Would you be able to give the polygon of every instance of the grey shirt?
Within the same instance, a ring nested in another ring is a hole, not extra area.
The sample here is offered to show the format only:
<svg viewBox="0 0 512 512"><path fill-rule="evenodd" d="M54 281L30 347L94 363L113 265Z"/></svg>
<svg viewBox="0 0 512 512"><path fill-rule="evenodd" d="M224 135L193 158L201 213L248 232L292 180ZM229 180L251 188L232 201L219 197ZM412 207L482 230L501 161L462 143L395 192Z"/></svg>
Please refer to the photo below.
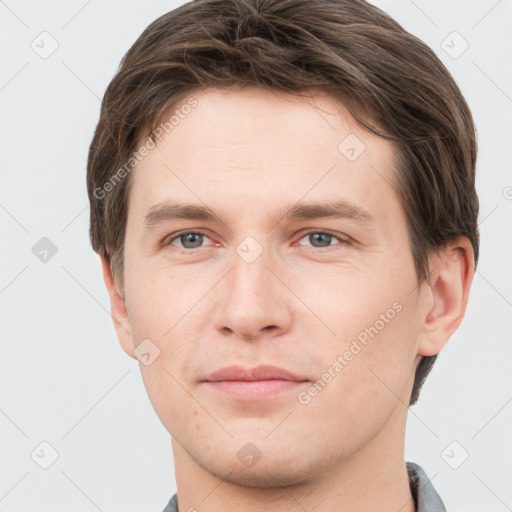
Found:
<svg viewBox="0 0 512 512"><path fill-rule="evenodd" d="M416 512L446 512L445 506L431 483L426 474L420 466L412 462L406 462L409 479L410 488L415 502ZM174 494L170 501L163 512L178 512L177 494Z"/></svg>

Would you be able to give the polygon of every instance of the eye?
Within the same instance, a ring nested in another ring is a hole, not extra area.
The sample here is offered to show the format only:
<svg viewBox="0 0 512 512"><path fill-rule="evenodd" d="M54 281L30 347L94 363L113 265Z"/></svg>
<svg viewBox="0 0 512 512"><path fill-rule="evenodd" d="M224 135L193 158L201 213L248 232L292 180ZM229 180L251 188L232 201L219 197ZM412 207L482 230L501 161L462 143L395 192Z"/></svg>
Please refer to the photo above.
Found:
<svg viewBox="0 0 512 512"><path fill-rule="evenodd" d="M203 242L205 237L208 238L206 234L202 232L198 231L189 231L185 232L182 232L175 235L170 238L165 239L162 244L163 246L172 245L177 245L172 243L176 240L182 244L177 246L183 249L194 249L201 248Z"/></svg>
<svg viewBox="0 0 512 512"><path fill-rule="evenodd" d="M341 237L337 234L327 231L310 231L302 235L301 240L307 237L307 238L311 243L313 248L328 248L334 246L330 243L333 238L338 240L342 244L348 245L350 242L346 239Z"/></svg>
<svg viewBox="0 0 512 512"><path fill-rule="evenodd" d="M204 233L200 231L186 231L168 237L162 242L162 246L172 245L182 249L198 249L204 247L203 244L205 238L209 239L209 237ZM320 249L332 247L334 245L346 245L350 244L349 240L343 238L338 234L332 232L326 231L311 230L311 231L304 233L299 240L306 238L310 241L312 247ZM333 239L338 240L339 244L332 244ZM174 244L175 240L179 242L179 244Z"/></svg>

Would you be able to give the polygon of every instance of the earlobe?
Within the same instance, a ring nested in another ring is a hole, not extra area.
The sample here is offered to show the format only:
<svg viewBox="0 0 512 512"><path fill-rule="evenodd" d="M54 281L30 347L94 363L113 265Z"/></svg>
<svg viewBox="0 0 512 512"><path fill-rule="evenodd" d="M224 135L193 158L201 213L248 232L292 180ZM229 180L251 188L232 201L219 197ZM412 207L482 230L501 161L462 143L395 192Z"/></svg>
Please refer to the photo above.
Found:
<svg viewBox="0 0 512 512"><path fill-rule="evenodd" d="M124 297L120 296L116 288L110 265L109 259L103 255L100 250L100 256L103 272L103 278L109 294L111 309L111 314L118 339L123 350L131 357L135 359L134 350L134 346L129 319Z"/></svg>
<svg viewBox="0 0 512 512"><path fill-rule="evenodd" d="M462 237L441 249L432 262L432 267L429 282L422 285L428 288L424 291L430 296L419 341L418 354L424 356L429 356L437 354L442 350L462 321L466 310L470 289L475 271L473 250L470 242L467 238Z"/></svg>

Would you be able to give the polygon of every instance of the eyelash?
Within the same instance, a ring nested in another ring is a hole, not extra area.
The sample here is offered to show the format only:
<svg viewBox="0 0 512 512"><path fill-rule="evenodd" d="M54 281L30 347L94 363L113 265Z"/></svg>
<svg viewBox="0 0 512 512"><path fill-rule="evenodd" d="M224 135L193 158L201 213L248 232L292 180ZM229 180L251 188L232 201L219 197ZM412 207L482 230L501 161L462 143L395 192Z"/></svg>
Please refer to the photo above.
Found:
<svg viewBox="0 0 512 512"><path fill-rule="evenodd" d="M327 230L310 230L303 233L299 239L300 240L306 236L313 233L318 234L324 234L332 237L338 239L341 245L350 245L350 241L348 239L344 238L338 233ZM200 230L186 231L180 232L176 234L170 237L172 238L166 237L161 244L163 246L167 246L172 245L172 242L177 239L188 234L200 234L209 238L207 233L199 229ZM330 249L336 245L325 247L315 247L311 246L313 249L322 250ZM177 248L189 252L200 249L205 247L199 247L194 249L190 249L178 247Z"/></svg>

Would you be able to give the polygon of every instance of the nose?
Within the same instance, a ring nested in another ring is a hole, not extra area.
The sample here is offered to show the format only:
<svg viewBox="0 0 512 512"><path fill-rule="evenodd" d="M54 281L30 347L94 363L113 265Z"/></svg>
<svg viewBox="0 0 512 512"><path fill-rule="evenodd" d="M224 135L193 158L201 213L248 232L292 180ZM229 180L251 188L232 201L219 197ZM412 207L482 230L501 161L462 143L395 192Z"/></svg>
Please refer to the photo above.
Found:
<svg viewBox="0 0 512 512"><path fill-rule="evenodd" d="M279 276L278 267L270 254L268 249L264 249L262 253L252 262L247 261L237 253L234 255L232 267L223 280L217 292L220 299L216 307L214 322L216 329L225 336L229 336L247 341L251 341L266 337L275 337L287 332L290 328L292 320L292 313L290 309L290 302L292 294L283 283L287 280L285 276Z"/></svg>

